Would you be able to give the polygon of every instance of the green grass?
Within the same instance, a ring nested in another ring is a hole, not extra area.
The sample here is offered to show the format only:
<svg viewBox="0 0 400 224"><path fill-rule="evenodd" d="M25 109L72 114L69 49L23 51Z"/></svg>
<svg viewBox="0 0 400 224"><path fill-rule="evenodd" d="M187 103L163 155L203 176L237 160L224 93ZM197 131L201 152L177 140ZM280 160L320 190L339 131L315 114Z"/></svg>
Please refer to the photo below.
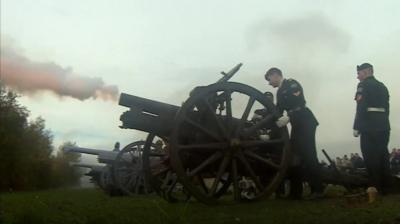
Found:
<svg viewBox="0 0 400 224"><path fill-rule="evenodd" d="M80 190L59 190L36 192L8 193L0 195L0 223L19 223L23 224L36 223L52 223L56 224L71 223L93 224L118 223L136 223L140 224L155 223L200 223L204 224L221 223L400 223L400 195L388 196L373 204L368 204L350 207L343 198L338 197L316 201L295 201L270 199L254 203L228 204L209 206L195 202L170 204L155 196L121 197L110 197L97 190L91 189L82 189Z"/></svg>

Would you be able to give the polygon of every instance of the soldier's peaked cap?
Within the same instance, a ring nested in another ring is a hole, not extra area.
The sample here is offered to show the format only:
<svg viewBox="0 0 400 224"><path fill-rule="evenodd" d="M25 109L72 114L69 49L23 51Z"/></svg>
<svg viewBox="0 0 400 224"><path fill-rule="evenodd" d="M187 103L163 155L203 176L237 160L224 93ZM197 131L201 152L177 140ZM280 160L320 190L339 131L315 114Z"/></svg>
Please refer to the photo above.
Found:
<svg viewBox="0 0 400 224"><path fill-rule="evenodd" d="M360 65L357 65L357 71L360 71L368 68L372 68L374 67L370 64L368 63L364 63Z"/></svg>

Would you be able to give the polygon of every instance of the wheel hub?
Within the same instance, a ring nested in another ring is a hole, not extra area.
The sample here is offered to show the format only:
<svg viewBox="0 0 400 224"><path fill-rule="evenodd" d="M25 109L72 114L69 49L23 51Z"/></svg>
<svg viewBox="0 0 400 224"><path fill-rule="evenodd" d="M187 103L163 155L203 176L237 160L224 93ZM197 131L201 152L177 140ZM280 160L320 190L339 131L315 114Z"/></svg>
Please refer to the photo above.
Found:
<svg viewBox="0 0 400 224"><path fill-rule="evenodd" d="M240 139L236 138L234 138L230 140L230 149L231 149L233 153L238 151L241 147L241 143Z"/></svg>
<svg viewBox="0 0 400 224"><path fill-rule="evenodd" d="M239 147L241 143L240 140L241 139L235 138L234 138L230 140L230 146L233 147Z"/></svg>

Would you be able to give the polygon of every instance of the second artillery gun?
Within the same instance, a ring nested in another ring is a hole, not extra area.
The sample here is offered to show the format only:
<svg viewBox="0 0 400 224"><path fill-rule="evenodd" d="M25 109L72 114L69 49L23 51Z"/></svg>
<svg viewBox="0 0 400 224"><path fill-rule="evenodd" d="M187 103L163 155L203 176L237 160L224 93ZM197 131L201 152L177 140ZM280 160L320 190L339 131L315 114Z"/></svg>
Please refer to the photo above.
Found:
<svg viewBox="0 0 400 224"><path fill-rule="evenodd" d="M96 155L99 163L104 164L101 169L97 166L93 168L87 166L93 170L89 173L94 175L94 179L98 184L98 186L110 195L128 195L148 193L152 190L146 187L144 177L142 161L142 152L145 141L137 141L127 145L121 150L105 150L77 147L64 147L64 152L77 153ZM74 166L85 167L84 164L73 164Z"/></svg>

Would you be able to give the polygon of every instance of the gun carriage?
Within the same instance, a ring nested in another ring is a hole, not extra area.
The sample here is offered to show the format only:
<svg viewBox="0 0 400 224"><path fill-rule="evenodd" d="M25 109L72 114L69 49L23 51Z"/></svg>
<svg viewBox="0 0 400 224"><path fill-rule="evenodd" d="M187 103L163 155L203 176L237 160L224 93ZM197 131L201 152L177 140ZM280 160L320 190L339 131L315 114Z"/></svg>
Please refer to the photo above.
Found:
<svg viewBox="0 0 400 224"><path fill-rule="evenodd" d="M216 203L221 196L225 195L236 201L240 201L242 190L239 182L244 179L249 181L254 187L254 200L272 194L283 178L289 162L289 144L287 127L279 128L274 124L280 116L273 103L259 91L252 87L241 83L232 82L228 81L239 69L242 64L238 64L231 71L224 73L220 80L210 85L196 87L191 91L188 99L183 103L181 107L122 93L118 104L131 108L121 115L122 128L134 129L149 133L143 150L143 164L146 179L153 189L169 200L174 199L174 189L181 185L185 193L204 203ZM264 109L263 117L256 122L250 118L256 109Z"/></svg>

